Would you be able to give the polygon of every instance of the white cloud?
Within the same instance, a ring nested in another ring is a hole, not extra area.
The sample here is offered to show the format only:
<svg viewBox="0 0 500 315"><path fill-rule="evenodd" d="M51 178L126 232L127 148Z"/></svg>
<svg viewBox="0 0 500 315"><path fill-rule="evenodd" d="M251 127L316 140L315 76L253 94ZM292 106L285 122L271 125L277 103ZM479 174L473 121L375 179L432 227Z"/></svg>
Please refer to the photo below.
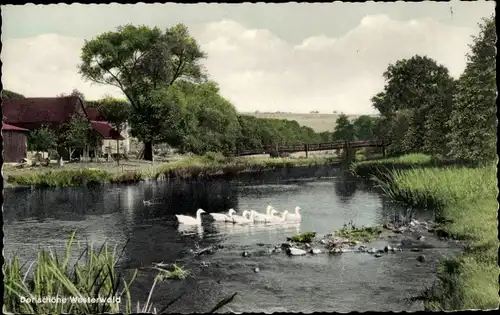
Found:
<svg viewBox="0 0 500 315"><path fill-rule="evenodd" d="M77 88L90 98L98 98L108 93L117 96L121 95L116 89L105 86L84 82L78 72L77 66L80 61L80 50L85 40L62 36L55 34L44 34L37 37L5 40L1 56L3 64L3 87L31 97L48 97L63 93L68 93Z"/></svg>
<svg viewBox="0 0 500 315"><path fill-rule="evenodd" d="M335 110L353 114L374 113L369 99L381 90L384 84L382 75L389 63L418 54L424 54L447 66L453 76L457 76L463 71L470 38L478 30L443 24L431 19L396 21L385 15L373 15L362 18L358 26L340 38L333 38L320 34L313 34L297 45L292 45L265 29L248 29L233 21L228 20L207 24L202 31L193 34L208 55L205 65L212 78L219 83L223 95L232 101L239 111L273 111L306 112L313 110L330 113ZM122 95L117 89L83 82L76 70L83 40L46 33L37 37L5 40L2 53L3 69L3 82L5 87L28 96L51 96L77 88L91 98L98 98L107 93L117 96Z"/></svg>
<svg viewBox="0 0 500 315"><path fill-rule="evenodd" d="M327 36L322 35L320 36L316 36L310 37L306 39L299 45L294 48L298 50L311 51L327 50L333 48L336 42L336 39L327 37Z"/></svg>

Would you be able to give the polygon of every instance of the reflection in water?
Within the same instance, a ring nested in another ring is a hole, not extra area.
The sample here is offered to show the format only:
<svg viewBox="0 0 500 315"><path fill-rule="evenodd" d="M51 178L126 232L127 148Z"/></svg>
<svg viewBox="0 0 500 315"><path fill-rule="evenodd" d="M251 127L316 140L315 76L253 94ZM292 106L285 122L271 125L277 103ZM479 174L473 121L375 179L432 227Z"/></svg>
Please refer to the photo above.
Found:
<svg viewBox="0 0 500 315"><path fill-rule="evenodd" d="M258 234L267 233L271 235L294 234L300 233L300 223L293 222L271 223L236 224L221 222L213 222L209 228L205 230L205 234L218 235L224 235L225 237L229 237L247 235L254 235Z"/></svg>
<svg viewBox="0 0 500 315"><path fill-rule="evenodd" d="M349 202L351 199L355 194L358 187L356 179L351 176L347 173L343 173L339 181L335 181L335 191L338 196L340 196L340 200L343 202Z"/></svg>
<svg viewBox="0 0 500 315"><path fill-rule="evenodd" d="M150 267L153 262L180 263L194 274L187 280L158 287L155 296L159 305L170 299L173 290L186 291L186 296L172 308L172 312L207 312L207 305L214 305L230 292L238 292L245 297L234 302L234 311L273 310L281 307L291 311L345 311L374 309L387 310L408 309L399 299L410 288L415 288L415 281L426 278L425 274L413 279L407 265L396 255L386 261L365 255L316 256L288 257L284 254L270 256L268 249L297 233L310 231L322 235L333 232L352 219L357 226L375 224L395 211L392 204L386 202L368 187L345 178L334 177L310 180L285 180L281 177L264 182L231 182L225 181L144 183L128 186L109 186L90 189L85 188L30 190L5 190L4 217L5 255L9 256L14 250L18 250L22 259L31 260L36 249L32 243L62 246L71 231L78 229L77 238L100 243L108 239L110 244L124 244L129 239L124 251L123 264L126 268ZM279 211L292 210L299 205L302 209L301 223L254 224L242 225L211 221L207 214L202 215L202 225L179 226L174 215L179 214L194 216L199 207L209 212L226 212L232 207L239 213L249 208L264 213L269 204ZM146 298L154 275L150 273L141 273L132 291L136 293L137 299ZM192 250L213 245L224 245L212 255L193 256ZM200 268L200 260L211 261L211 268ZM251 250L252 256L242 259L241 252ZM145 205L142 200L156 200L152 205ZM406 278L405 287L400 287L401 278ZM256 266L261 270L258 274L253 271Z"/></svg>
<svg viewBox="0 0 500 315"><path fill-rule="evenodd" d="M280 223L265 224L259 225L255 224L251 226L250 227L250 234L259 233L265 230L277 233L278 234L296 234L300 233L300 222L284 222Z"/></svg>
<svg viewBox="0 0 500 315"><path fill-rule="evenodd" d="M248 225L237 224L221 222L215 222L214 221L210 230L210 234L218 234L228 236L238 234L244 234L249 233L250 229L250 226Z"/></svg>
<svg viewBox="0 0 500 315"><path fill-rule="evenodd" d="M133 224L134 214L134 205L136 202L134 187L130 186L124 188L125 192L124 193L124 198L120 198L121 194L119 196L119 203L121 203L123 199L124 203L123 207L124 211L124 216L127 222L127 226L131 226Z"/></svg>
<svg viewBox="0 0 500 315"><path fill-rule="evenodd" d="M190 225L179 224L177 230L180 234L187 235L191 235L196 234L201 238L199 239L203 238L203 234L204 230L202 224Z"/></svg>

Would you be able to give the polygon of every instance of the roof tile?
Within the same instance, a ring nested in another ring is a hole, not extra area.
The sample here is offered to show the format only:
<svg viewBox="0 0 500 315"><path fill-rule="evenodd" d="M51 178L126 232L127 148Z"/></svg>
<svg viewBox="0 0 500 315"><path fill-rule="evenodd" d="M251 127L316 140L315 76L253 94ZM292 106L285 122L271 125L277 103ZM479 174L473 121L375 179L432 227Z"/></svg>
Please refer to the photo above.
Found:
<svg viewBox="0 0 500 315"><path fill-rule="evenodd" d="M2 121L2 128L3 130L16 131L20 131L29 132L29 130L27 129L22 128L8 124Z"/></svg>
<svg viewBox="0 0 500 315"><path fill-rule="evenodd" d="M78 97L74 96L70 96L68 97L46 98L34 98L3 100L3 114L6 118L6 122L10 124L23 123L31 123L40 122L51 123L68 121L75 112L77 107Z"/></svg>
<svg viewBox="0 0 500 315"><path fill-rule="evenodd" d="M108 122L98 121L91 121L91 125L94 130L96 131L105 139L124 140L125 138L120 135Z"/></svg>

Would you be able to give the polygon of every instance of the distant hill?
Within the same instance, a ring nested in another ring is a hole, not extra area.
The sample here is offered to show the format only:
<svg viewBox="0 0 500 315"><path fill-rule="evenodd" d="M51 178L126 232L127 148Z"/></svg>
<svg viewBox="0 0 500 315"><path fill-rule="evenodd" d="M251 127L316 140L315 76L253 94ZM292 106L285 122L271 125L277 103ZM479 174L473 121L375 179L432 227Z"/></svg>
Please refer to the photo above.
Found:
<svg viewBox="0 0 500 315"><path fill-rule="evenodd" d="M316 132L333 131L335 127L336 121L340 114L311 113L310 114L288 113L281 112L275 113L257 112L250 113L246 112L242 112L241 115L247 115L256 117L261 118L271 118L280 119L295 120L300 124L311 128L315 130ZM362 115L347 115L351 119L355 119ZM377 116L375 115L369 115L372 116Z"/></svg>

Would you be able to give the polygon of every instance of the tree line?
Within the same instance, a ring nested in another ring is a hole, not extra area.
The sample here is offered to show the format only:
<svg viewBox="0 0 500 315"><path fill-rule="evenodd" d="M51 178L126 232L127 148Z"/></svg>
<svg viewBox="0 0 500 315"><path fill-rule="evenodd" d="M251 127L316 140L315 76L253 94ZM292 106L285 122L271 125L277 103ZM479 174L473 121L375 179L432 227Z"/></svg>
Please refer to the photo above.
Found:
<svg viewBox="0 0 500 315"><path fill-rule="evenodd" d="M388 152L394 154L421 152L437 156L473 161L491 160L496 158L496 132L497 126L495 101L496 97L496 73L495 50L496 36L494 17L482 19L479 36L473 36L473 41L470 46L471 52L467 54L467 61L465 69L458 79L451 78L447 68L429 57L417 55L411 58L400 60L390 65L383 75L386 81L384 89L372 98L373 105L381 114L379 133L390 142Z"/></svg>
<svg viewBox="0 0 500 315"><path fill-rule="evenodd" d="M117 87L124 93L129 105L129 124L132 135L145 144L144 159L152 160L153 143L166 143L183 151L201 154L212 151L226 153L256 149L268 146L319 143L343 138L342 132L334 132L316 133L312 128L301 126L295 121L258 118L238 114L234 106L220 95L218 86L215 82L208 80L208 74L201 65L201 61L206 55L184 25L178 24L163 31L156 27L127 25L119 27L116 31L106 32L86 42L82 50L82 62L79 66L79 71L84 79L93 82ZM367 127L366 122L371 120L364 117L355 131L362 139L368 132L357 130Z"/></svg>
<svg viewBox="0 0 500 315"><path fill-rule="evenodd" d="M465 69L458 79L452 78L447 68L426 56L415 55L411 58L399 60L389 65L383 76L386 83L383 90L372 98L372 104L380 113L379 117L362 116L352 123L342 114L337 121L334 138L349 140L365 137L384 140L388 143L387 153L394 155L420 152L440 157L479 162L496 159L496 137L497 125L495 101L496 97L496 35L494 17L484 18L480 26L480 34L472 37L471 51L468 55Z"/></svg>
<svg viewBox="0 0 500 315"><path fill-rule="evenodd" d="M118 28L118 32L108 32L86 43L82 50L82 62L80 72L85 79L120 87L127 98L117 99L108 96L98 100L86 100L85 95L76 89L69 94L80 97L87 108L92 107L98 108L109 123L119 132L130 126L131 135L144 143L146 160L154 144L166 143L184 153L190 152L201 155L211 151L226 154L267 147L318 143L344 139L343 132L332 132L316 133L311 127L301 126L296 122L283 119L261 118L238 114L233 104L221 96L217 83L208 80L198 61L205 55L183 25L174 26L163 33L156 28L128 26ZM28 141L30 150L41 151L65 147L71 155L76 150L82 151L101 146L100 139L93 134L89 122L80 115L76 115L56 134L46 126L31 132ZM19 98L24 96L4 90L4 98ZM129 47L124 49L124 41ZM67 94L58 94L61 98Z"/></svg>
<svg viewBox="0 0 500 315"><path fill-rule="evenodd" d="M184 152L199 154L210 152L228 153L262 148L268 146L321 143L339 140L360 140L381 139L389 142L388 153L395 154L418 152L463 159L490 159L496 157L496 120L494 103L496 95L495 50L496 36L493 17L482 22L479 36L474 37L465 71L457 81L451 77L447 68L428 57L419 55L390 64L383 75L386 81L384 89L372 98L373 105L381 114L377 117L363 115L352 121L343 113L338 117L334 131L317 133L311 128L283 119L260 118L238 114L234 106L222 96L216 83L207 79L208 75L200 63L205 54L183 24L179 24L163 31L157 28L128 25L120 27L116 31L104 33L86 42L82 50L82 62L79 66L80 73L85 80L118 87L126 97L122 100L109 97L94 101L85 101L86 106L99 108L108 122L120 131L129 125L132 136L144 143L144 158L151 161L154 144L166 143ZM58 145L88 146L98 140L91 138L88 122L77 118L69 123L63 136L54 142ZM33 132L32 138L52 138L46 136L47 130ZM7 97L20 97L17 93L9 92ZM84 95L75 90L73 94L85 99Z"/></svg>
<svg viewBox="0 0 500 315"><path fill-rule="evenodd" d="M189 152L200 155L210 152L230 153L261 149L267 147L323 143L339 140L366 140L373 139L375 132L376 117L360 116L352 124L346 115L340 115L334 132L317 133L312 128L299 125L297 121L283 119L263 118L238 114L233 105L219 94L219 89L214 81L197 84L181 81L171 86L169 90L163 90L152 99L159 109L149 121L148 126L155 131L154 143L166 143L184 153ZM29 132L28 146L31 151L48 151L63 147L67 148L71 157L77 149L81 152L87 148L95 148L102 145L99 138L92 133L89 121L77 113L61 128L59 133L45 126ZM117 132L123 132L135 118L133 108L127 99L119 99L108 96L98 100L88 100L82 92L75 89L69 94L61 93L56 97L77 96L82 100L86 108L97 108ZM20 94L5 90L4 98L25 98Z"/></svg>
<svg viewBox="0 0 500 315"><path fill-rule="evenodd" d="M155 27L124 25L116 30L99 35L84 44L79 72L86 81L118 87L126 98L121 100L108 97L94 101L86 100L81 92L74 90L71 94L79 97L85 102L85 106L99 108L108 122L120 132L128 125L131 135L144 143L144 158L151 161L154 144L165 143L184 152L199 154L210 152L228 153L258 149L269 146L276 146L317 143L343 139L348 140L343 131L316 133L312 128L301 126L295 121L247 116L238 114L234 106L222 96L216 83L208 79L208 75L200 62L206 55L184 25L178 24L163 31ZM31 149L44 151L63 146L72 151L99 146L99 139L92 134L90 124L82 117L77 115L63 127L58 135L52 135L50 129L43 127L31 133L29 139ZM14 92L6 96L19 97Z"/></svg>

